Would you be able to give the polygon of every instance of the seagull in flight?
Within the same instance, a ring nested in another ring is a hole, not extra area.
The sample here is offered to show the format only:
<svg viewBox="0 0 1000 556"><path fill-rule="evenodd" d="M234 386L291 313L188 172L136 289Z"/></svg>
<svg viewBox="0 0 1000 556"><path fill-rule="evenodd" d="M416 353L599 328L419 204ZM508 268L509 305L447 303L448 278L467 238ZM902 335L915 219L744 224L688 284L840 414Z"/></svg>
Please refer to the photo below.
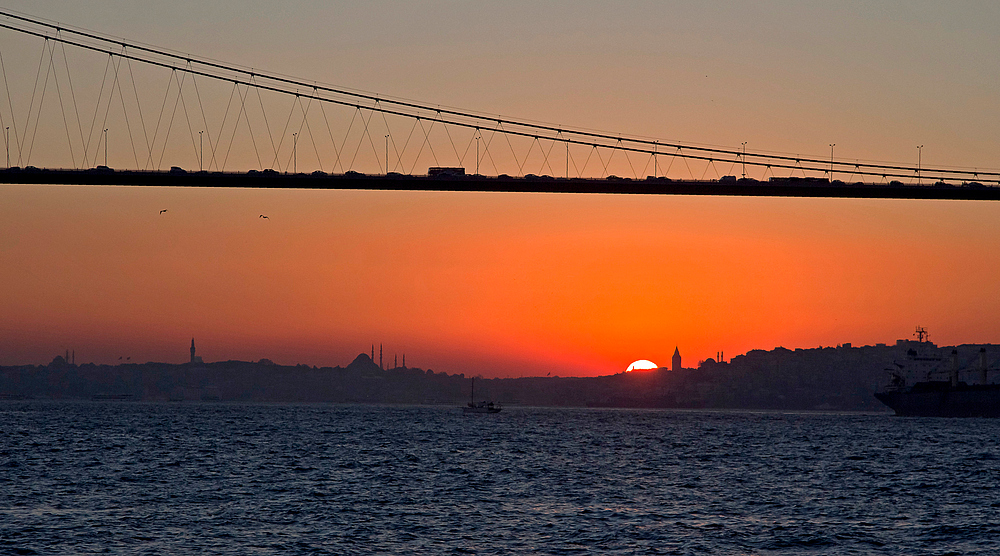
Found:
<svg viewBox="0 0 1000 556"><path fill-rule="evenodd" d="M269 219L268 216L262 214L258 216L260 217L258 218Z"/></svg>
<svg viewBox="0 0 1000 556"><path fill-rule="evenodd" d="M167 209L163 209L159 211L159 214L163 214L163 213L167 212Z"/></svg>

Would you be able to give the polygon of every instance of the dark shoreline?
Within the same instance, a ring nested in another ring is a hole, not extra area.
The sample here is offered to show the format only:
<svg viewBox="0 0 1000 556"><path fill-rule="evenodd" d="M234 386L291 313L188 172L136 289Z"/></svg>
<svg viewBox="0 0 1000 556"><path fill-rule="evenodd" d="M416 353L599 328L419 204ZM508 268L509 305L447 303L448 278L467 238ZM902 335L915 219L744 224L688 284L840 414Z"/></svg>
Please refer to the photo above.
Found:
<svg viewBox="0 0 1000 556"><path fill-rule="evenodd" d="M476 378L476 401L491 400L506 406L775 411L848 411L883 412L887 410L873 395L887 384L887 368L901 356L899 345L852 346L848 344L829 348L754 350L725 362L702 361L697 368L658 369L594 377L566 377ZM345 367L285 366L265 360L258 362L232 361L174 364L154 363L110 365L70 364L60 355L48 365L0 366L0 400L78 400L179 402L183 401L234 402L323 403L462 406L470 400L471 376L404 367L383 370L364 353ZM956 345L962 361L974 359L983 345ZM992 360L1000 356L1000 346L985 345Z"/></svg>

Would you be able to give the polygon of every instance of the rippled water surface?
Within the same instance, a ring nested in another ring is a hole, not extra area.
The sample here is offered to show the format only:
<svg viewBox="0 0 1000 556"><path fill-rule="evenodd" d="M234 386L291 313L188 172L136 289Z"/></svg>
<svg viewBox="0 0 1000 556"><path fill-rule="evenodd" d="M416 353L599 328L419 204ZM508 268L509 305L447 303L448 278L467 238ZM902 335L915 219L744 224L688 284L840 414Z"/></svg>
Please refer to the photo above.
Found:
<svg viewBox="0 0 1000 556"><path fill-rule="evenodd" d="M482 554L1000 554L1000 422L992 420L902 419L889 416L508 408L498 415L463 415L458 408L360 406L2 402L0 412L0 552L27 554L135 553L262 554L284 553Z"/></svg>

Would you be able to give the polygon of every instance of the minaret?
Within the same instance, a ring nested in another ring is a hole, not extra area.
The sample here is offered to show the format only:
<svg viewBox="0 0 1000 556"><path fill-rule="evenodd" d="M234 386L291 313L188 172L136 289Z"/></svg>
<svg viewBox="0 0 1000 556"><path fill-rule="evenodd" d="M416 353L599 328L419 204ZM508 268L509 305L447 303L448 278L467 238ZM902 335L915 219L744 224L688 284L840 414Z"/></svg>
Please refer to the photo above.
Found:
<svg viewBox="0 0 1000 556"><path fill-rule="evenodd" d="M383 364L383 347L381 343L380 342L380 346L379 359L380 357L379 363L380 369L384 369Z"/></svg>
<svg viewBox="0 0 1000 556"><path fill-rule="evenodd" d="M406 368L405 361L405 352L402 356L402 361L404 370Z"/></svg>
<svg viewBox="0 0 1000 556"><path fill-rule="evenodd" d="M196 361L196 350L195 345L194 338L192 338L190 350L190 363L194 364Z"/></svg>
<svg viewBox="0 0 1000 556"><path fill-rule="evenodd" d="M672 371L677 371L681 370L681 356L679 352L679 348L675 345L675 352L672 357Z"/></svg>
<svg viewBox="0 0 1000 556"><path fill-rule="evenodd" d="M394 355L394 365L393 369L398 368L398 357L395 353Z"/></svg>
<svg viewBox="0 0 1000 556"><path fill-rule="evenodd" d="M374 344L372 344L371 351L371 359L373 363L374 361Z"/></svg>

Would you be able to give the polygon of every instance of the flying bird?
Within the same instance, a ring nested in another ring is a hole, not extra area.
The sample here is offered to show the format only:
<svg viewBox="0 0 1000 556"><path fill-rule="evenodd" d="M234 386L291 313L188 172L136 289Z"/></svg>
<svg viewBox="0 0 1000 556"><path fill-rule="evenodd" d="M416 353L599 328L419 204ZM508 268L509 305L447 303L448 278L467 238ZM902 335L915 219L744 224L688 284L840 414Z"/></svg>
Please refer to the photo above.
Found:
<svg viewBox="0 0 1000 556"><path fill-rule="evenodd" d="M167 209L163 209L159 211L159 215L160 214L167 212Z"/></svg>
<svg viewBox="0 0 1000 556"><path fill-rule="evenodd" d="M262 214L258 216L260 217L258 218L269 219L268 216Z"/></svg>

